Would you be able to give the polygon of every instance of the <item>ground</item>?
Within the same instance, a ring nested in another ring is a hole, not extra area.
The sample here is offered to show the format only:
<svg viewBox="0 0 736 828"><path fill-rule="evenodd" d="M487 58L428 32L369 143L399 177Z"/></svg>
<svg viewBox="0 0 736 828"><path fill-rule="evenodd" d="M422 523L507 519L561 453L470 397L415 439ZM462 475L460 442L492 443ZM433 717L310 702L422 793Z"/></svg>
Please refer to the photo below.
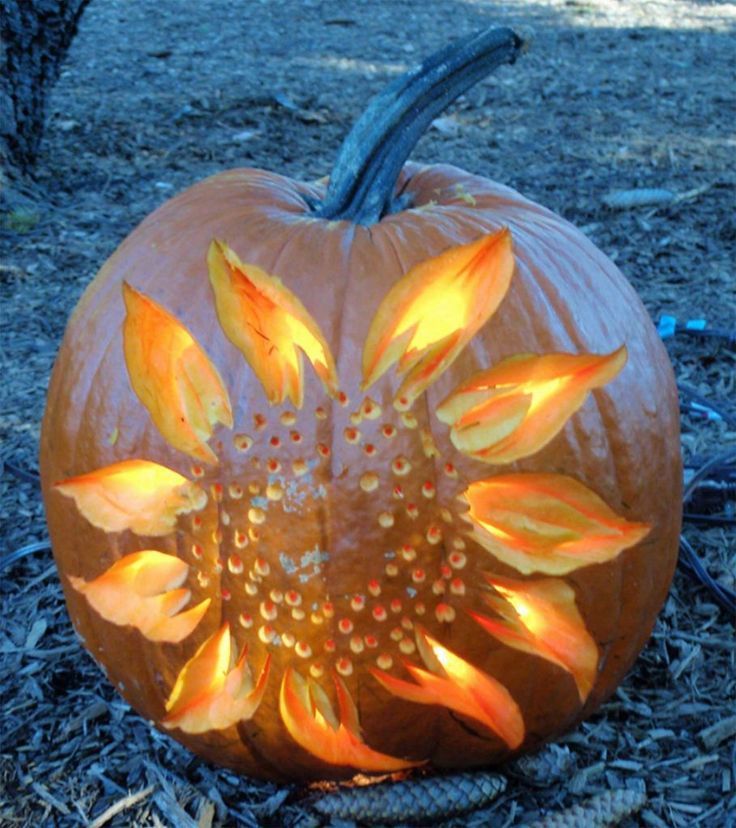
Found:
<svg viewBox="0 0 736 828"><path fill-rule="evenodd" d="M639 292L652 317L704 318L709 327L733 332L736 289L734 197L736 3L682 0L641 3L606 0L547 0L494 3L484 0L336 2L309 0L252 3L92 0L50 103L48 129L36 172L36 205L0 218L0 297L3 327L0 485L3 555L46 537L34 468L45 389L68 314L102 262L141 219L165 199L199 179L229 166L257 166L307 180L325 175L344 134L372 93L450 38L495 23L514 26L531 39L531 50L516 66L502 69L459 101L417 146L414 160L448 162L506 183L576 223L617 263ZM306 791L235 778L195 759L138 717L115 695L72 634L50 554L42 549L3 569L0 638L0 823L10 826L87 825L128 792L140 794L104 825L307 825ZM507 768L509 787L490 809L455 821L456 825L519 825L605 789L647 787L648 805L630 824L658 826L723 826L736 824L735 659L733 622L702 588L679 572L650 643L627 680L601 712L540 756ZM734 399L736 381L734 340L680 336L667 340L678 379L714 401ZM732 589L736 578L736 540L732 528L687 525L686 535L717 578ZM691 463L736 444L733 424L683 414L683 451ZM617 192L667 190L639 207Z"/></svg>

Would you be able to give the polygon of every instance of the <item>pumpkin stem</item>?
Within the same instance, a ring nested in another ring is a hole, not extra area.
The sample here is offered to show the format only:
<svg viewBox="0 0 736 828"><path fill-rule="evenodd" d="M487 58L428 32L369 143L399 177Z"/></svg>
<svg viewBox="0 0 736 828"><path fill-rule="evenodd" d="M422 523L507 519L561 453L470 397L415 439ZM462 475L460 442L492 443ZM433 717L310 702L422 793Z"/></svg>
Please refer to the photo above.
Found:
<svg viewBox="0 0 736 828"><path fill-rule="evenodd" d="M420 65L391 83L371 101L342 144L330 177L330 182L324 201L311 205L315 216L331 220L343 219L366 225L377 223L384 215L408 208L394 192L402 168L412 150L432 121L459 96L501 64L514 62L524 49L524 41L509 28L490 28L449 45L428 58Z"/></svg>

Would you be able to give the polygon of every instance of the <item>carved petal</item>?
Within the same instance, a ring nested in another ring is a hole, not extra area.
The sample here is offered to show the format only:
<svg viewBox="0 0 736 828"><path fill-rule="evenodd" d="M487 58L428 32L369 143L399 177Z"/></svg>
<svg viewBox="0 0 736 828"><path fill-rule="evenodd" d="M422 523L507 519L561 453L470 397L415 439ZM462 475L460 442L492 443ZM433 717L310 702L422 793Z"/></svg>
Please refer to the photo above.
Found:
<svg viewBox="0 0 736 828"><path fill-rule="evenodd" d="M286 727L297 743L312 754L329 764L349 766L363 771L389 772L414 766L419 763L406 761L375 751L366 745L361 736L356 707L345 685L339 677L334 677L340 714L339 721L324 690L312 679L305 679L291 667L287 667L284 673L280 694L280 712Z"/></svg>
<svg viewBox="0 0 736 828"><path fill-rule="evenodd" d="M174 447L197 459L216 464L217 458L206 442L210 438L217 422L232 428L232 414L228 394L217 370L191 334L175 317L154 301L125 283L123 291L127 314L123 329L125 359L132 388L148 411L154 423L166 440Z"/></svg>
<svg viewBox="0 0 736 828"><path fill-rule="evenodd" d="M506 688L499 682L443 646L418 627L416 633L419 651L430 671L406 663L405 667L417 683L406 682L376 668L370 670L376 679L390 692L397 696L417 703L442 705L480 722L494 732L511 748L519 747L524 738L524 723L518 706Z"/></svg>
<svg viewBox="0 0 736 828"><path fill-rule="evenodd" d="M329 393L334 395L337 391L337 378L335 364L329 346L317 324L296 296L280 280L254 265L242 263L236 254L223 242L215 241L209 246L208 261L210 279L215 295L217 314L226 336L241 352L261 382L271 404L280 404L288 397L298 409L303 402L303 383L302 352L306 355Z"/></svg>
<svg viewBox="0 0 736 828"><path fill-rule="evenodd" d="M101 575L89 582L79 577L69 576L70 583L104 619L119 626L130 625L137 628L149 640L159 642L179 642L191 633L203 617L210 603L210 599L206 599L188 610L177 614L190 600L190 590L177 588L186 580L189 566L174 556L154 550L146 550L127 555L119 560Z"/></svg>
<svg viewBox="0 0 736 828"><path fill-rule="evenodd" d="M519 473L499 476L471 483L463 496L471 508L463 516L473 527L471 536L497 559L525 574L540 572L553 575L563 575L584 566L609 561L647 535L650 527L646 524L630 522L620 517L597 495L581 483L567 476L554 474Z"/></svg>
<svg viewBox="0 0 736 828"><path fill-rule="evenodd" d="M224 623L218 632L208 638L181 670L166 704L167 715L162 722L165 727L170 729L176 727L185 732L193 734L225 729L244 719L249 719L253 716L263 697L269 673L270 654L266 659L255 686L246 658L247 654L245 647L237 661L233 666L232 642L228 623Z"/></svg>
<svg viewBox="0 0 736 828"><path fill-rule="evenodd" d="M398 371L406 374L397 396L412 402L455 360L470 340L493 314L506 294L514 268L510 231L505 229L469 244L455 247L414 267L394 285L382 302L372 322L363 351L363 386L368 387L398 361Z"/></svg>
<svg viewBox="0 0 736 828"><path fill-rule="evenodd" d="M475 613L470 613L484 629L507 646L548 660L570 673L575 680L581 702L585 701L595 681L599 656L598 649L576 606L574 590L561 579L546 579L523 581L486 575L486 579L497 594L486 598L488 604L502 619L494 619Z"/></svg>
<svg viewBox="0 0 736 828"><path fill-rule="evenodd" d="M608 355L592 355L551 354L542 356L523 354L508 358L490 370L477 373L450 395L437 409L438 419L451 426L451 440L459 450L477 459L490 463L508 463L535 453L548 443L563 427L567 421L584 403L590 391L609 382L621 371L628 357L624 346Z"/></svg>
<svg viewBox="0 0 736 828"><path fill-rule="evenodd" d="M178 515L203 508L206 502L206 493L199 487L171 469L150 461L134 459L117 463L86 474L69 478L54 485L64 495L72 497L82 515L93 525L107 532L118 532L130 530L139 535L154 536L168 535L175 528Z"/></svg>

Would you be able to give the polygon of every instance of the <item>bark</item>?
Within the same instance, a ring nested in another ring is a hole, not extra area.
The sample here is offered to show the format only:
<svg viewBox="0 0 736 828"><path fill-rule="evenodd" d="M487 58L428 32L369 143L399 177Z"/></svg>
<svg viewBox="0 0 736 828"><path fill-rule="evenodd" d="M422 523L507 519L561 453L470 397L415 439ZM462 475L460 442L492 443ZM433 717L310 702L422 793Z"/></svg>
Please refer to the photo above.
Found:
<svg viewBox="0 0 736 828"><path fill-rule="evenodd" d="M58 76L82 14L90 0L0 0L0 160L12 179L14 173L27 174L34 166L43 132L47 96Z"/></svg>

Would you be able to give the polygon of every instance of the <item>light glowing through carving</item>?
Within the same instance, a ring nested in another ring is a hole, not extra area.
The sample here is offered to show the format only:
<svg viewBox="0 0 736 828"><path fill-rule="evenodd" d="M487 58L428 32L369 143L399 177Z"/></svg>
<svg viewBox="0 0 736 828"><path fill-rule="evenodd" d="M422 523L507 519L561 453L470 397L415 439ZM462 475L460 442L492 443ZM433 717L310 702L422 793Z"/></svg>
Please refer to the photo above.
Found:
<svg viewBox="0 0 736 828"><path fill-rule="evenodd" d="M591 355L552 354L541 356L526 354L509 357L490 370L477 373L450 395L437 409L438 419L451 426L451 441L461 451L479 460L490 463L508 463L539 451L562 429L569 418L582 406L591 390L609 383L622 369L626 361L626 349L622 347L610 354L601 356Z"/></svg>
<svg viewBox="0 0 736 828"><path fill-rule="evenodd" d="M496 593L486 597L486 602L501 618L490 618L478 613L471 613L475 620L488 632L509 647L538 656L559 666L573 676L581 702L585 701L595 681L599 655L596 643L588 632L576 604L574 590L561 579L546 579L523 581L487 575L486 579Z"/></svg>
<svg viewBox="0 0 736 828"><path fill-rule="evenodd" d="M335 364L329 347L317 324L296 296L276 277L270 275L255 265L243 264L235 253L224 243L215 241L210 246L208 257L209 274L215 297L217 314L226 336L240 350L260 381L271 404L280 404L288 397L296 407L300 408L304 399L302 353L308 358L326 389L333 397L337 392L337 378Z"/></svg>
<svg viewBox="0 0 736 828"><path fill-rule="evenodd" d="M151 299L124 282L123 292L127 313L123 328L125 360L132 388L148 411L158 430L173 447L197 459L214 464L217 458L206 442L210 438L217 422L232 428L232 414L228 394L217 370L188 330L171 314Z"/></svg>
<svg viewBox="0 0 736 828"><path fill-rule="evenodd" d="M334 676L337 698L340 714L338 720L326 693L318 683L311 678L305 679L291 667L286 667L281 685L279 705L282 718L287 729L296 742L313 755L330 764L347 766L366 771L389 772L414 766L419 763L402 760L376 751L365 744L360 733L360 725L355 704L344 683L338 676Z"/></svg>
<svg viewBox="0 0 736 828"><path fill-rule="evenodd" d="M63 494L73 498L81 514L93 525L107 532L131 531L143 536L161 536L169 534L176 526L177 516L203 508L208 497L201 488L173 470L150 461L135 459L120 462L55 484L55 488Z"/></svg>
<svg viewBox="0 0 736 828"><path fill-rule="evenodd" d="M101 575L89 582L79 577L69 576L70 583L105 620L120 626L129 625L135 627L149 640L159 642L179 642L193 631L204 615L210 603L209 598L186 611L180 612L191 598L190 590L181 587L188 575L189 566L174 556L154 550L146 550L127 555L119 560Z"/></svg>
<svg viewBox="0 0 736 828"><path fill-rule="evenodd" d="M380 669L372 668L371 673L391 694L416 703L441 705L478 721L498 735L511 748L519 747L524 738L524 723L518 706L506 688L499 682L442 645L418 627L416 633L417 646L428 670L421 669L405 661L405 668L417 684L400 679Z"/></svg>
<svg viewBox="0 0 736 828"><path fill-rule="evenodd" d="M549 443L594 391L614 379L627 363L624 346L609 354L517 354L459 384L435 411L449 428L452 445L437 432L431 408L413 413L411 406L454 362L504 301L514 269L511 234L504 228L419 263L398 279L375 311L362 352L361 388L386 380L368 396L358 394L354 375L341 390L328 339L297 296L275 276L242 261L224 242L212 241L206 258L217 318L210 319L219 342L237 362L227 373L247 368L222 335L240 351L272 405L293 404L270 416L257 384L240 400L238 429L226 443L217 425L234 426L229 396L216 368L186 326L148 296L124 284L123 348L130 384L169 447L188 456L186 476L148 459L128 459L60 481L55 486L91 525L108 533L129 533L108 539L115 549L139 548L90 581L70 575L69 583L88 601L75 607L128 630L132 640L153 653L146 641L178 643L195 633L189 647L165 648L162 684L169 690L162 725L191 735L219 731L208 744L238 744L237 724L255 716L265 696L273 652L284 667L258 714L263 733L272 732L278 686L278 711L296 750L295 765L313 769L302 749L323 764L385 774L421 764L374 749L363 739L356 701L366 701L365 723L369 736L386 691L398 699L426 706L423 718L473 733L495 749L518 749L527 737L521 709L510 693L522 685L515 663L531 661L540 673L551 673L584 704L595 683L601 655L576 603L575 590L556 576L523 580L487 574L486 611L475 611L478 565L486 552L523 575L563 576L581 567L608 562L646 537L650 527L621 517L587 486L571 477L552 473L514 473L473 480L471 459L500 465L528 457ZM353 564L335 562L348 537L356 550L368 536L366 568L340 580ZM310 387L305 412L304 357L322 382ZM241 642L251 642L260 671L255 677ZM419 625L435 623L451 649ZM149 429L138 444L161 448ZM158 545L177 554L144 548ZM475 641L462 637L475 627Z"/></svg>
<svg viewBox="0 0 736 828"><path fill-rule="evenodd" d="M463 516L472 526L471 536L497 559L523 573L541 572L553 575L563 575L587 565L609 561L644 538L649 531L649 526L620 518L597 494L569 476L551 474L519 473L498 476L471 483L463 496L471 508Z"/></svg>
<svg viewBox="0 0 736 828"><path fill-rule="evenodd" d="M207 639L181 670L166 704L167 714L162 723L167 728L178 728L184 732L193 734L225 729L242 720L251 718L261 702L266 686L270 665L270 655L266 659L255 685L246 659L247 651L245 647L235 663L229 624L224 623L218 631Z"/></svg>
<svg viewBox="0 0 736 828"><path fill-rule="evenodd" d="M363 387L368 387L384 374L394 363L398 363L398 372L406 374L396 397L404 397L410 404L454 361L470 340L493 314L507 292L514 266L510 232L505 229L466 245L457 246L415 266L393 286L380 305L371 324L363 351Z"/></svg>

